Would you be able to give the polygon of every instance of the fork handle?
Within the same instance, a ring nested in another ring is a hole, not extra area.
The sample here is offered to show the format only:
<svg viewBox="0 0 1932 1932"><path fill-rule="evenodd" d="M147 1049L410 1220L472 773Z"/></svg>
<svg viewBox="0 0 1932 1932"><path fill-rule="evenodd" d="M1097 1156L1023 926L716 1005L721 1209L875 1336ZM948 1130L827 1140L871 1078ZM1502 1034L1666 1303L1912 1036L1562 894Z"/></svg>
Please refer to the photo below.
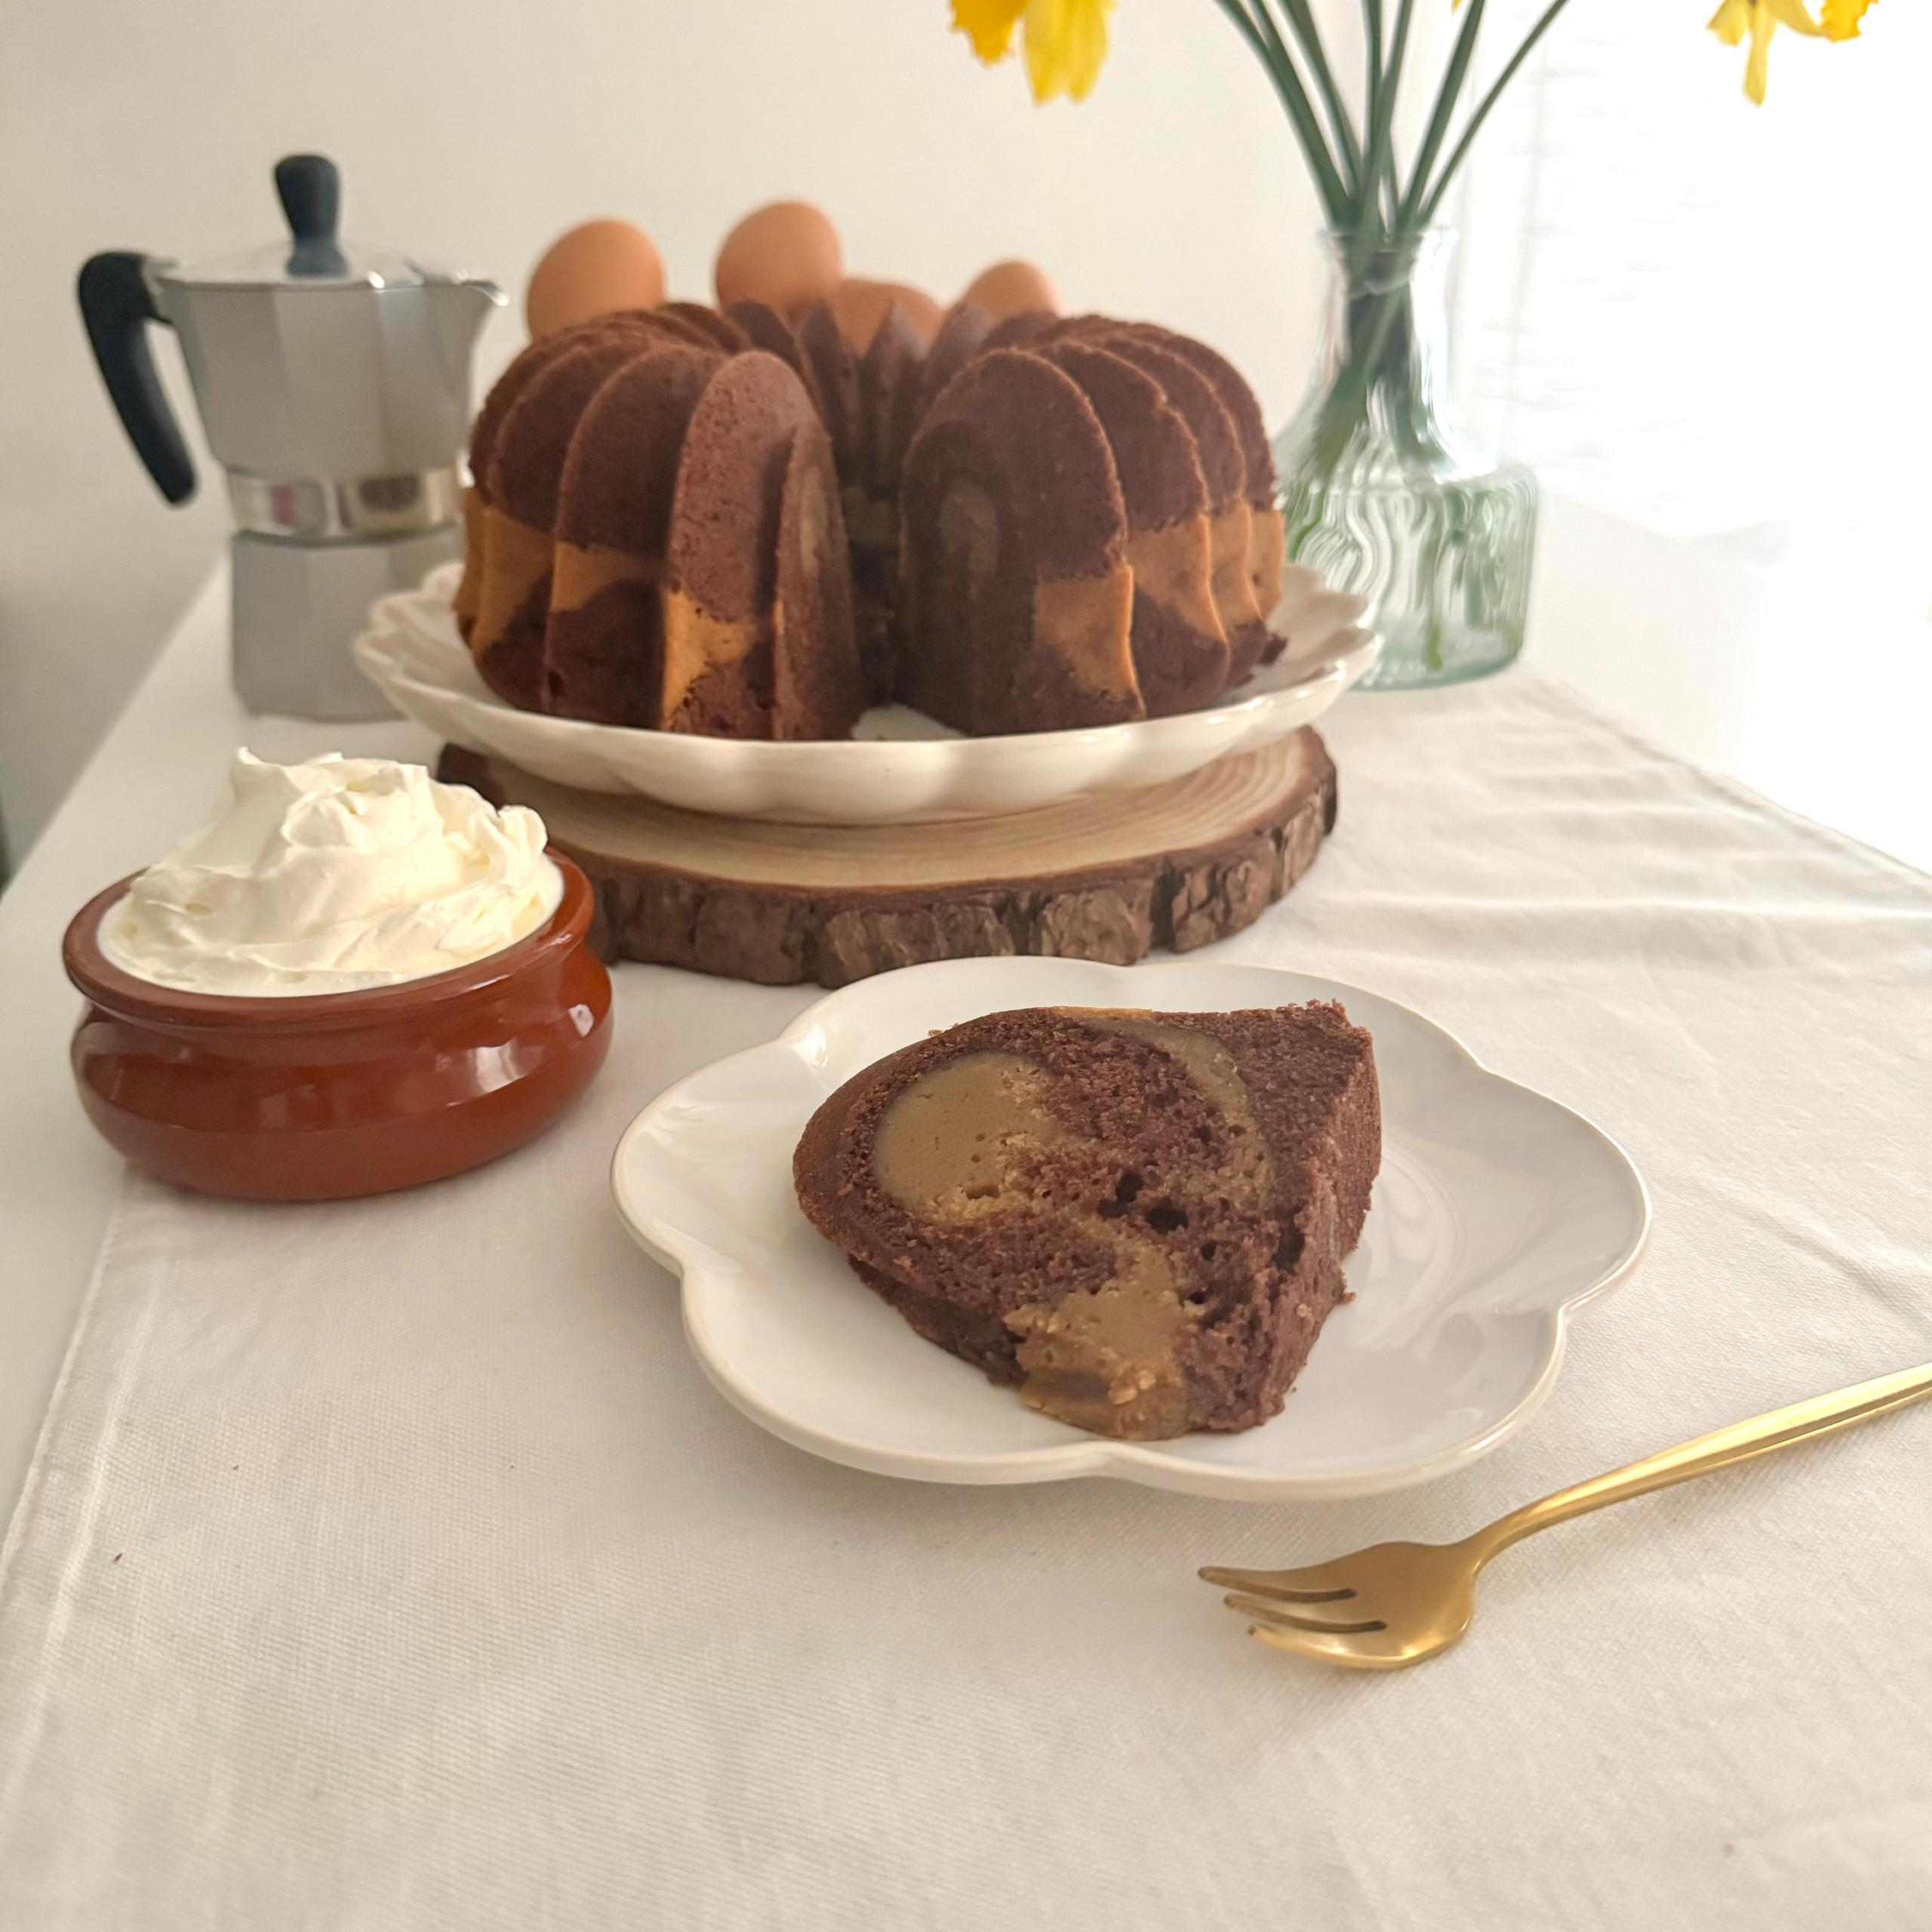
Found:
<svg viewBox="0 0 1932 1932"><path fill-rule="evenodd" d="M1530 1534L1598 1509L1674 1484L1855 1423L1932 1395L1932 1363L1798 1402L1711 1432L1527 1504L1478 1532L1484 1559Z"/></svg>

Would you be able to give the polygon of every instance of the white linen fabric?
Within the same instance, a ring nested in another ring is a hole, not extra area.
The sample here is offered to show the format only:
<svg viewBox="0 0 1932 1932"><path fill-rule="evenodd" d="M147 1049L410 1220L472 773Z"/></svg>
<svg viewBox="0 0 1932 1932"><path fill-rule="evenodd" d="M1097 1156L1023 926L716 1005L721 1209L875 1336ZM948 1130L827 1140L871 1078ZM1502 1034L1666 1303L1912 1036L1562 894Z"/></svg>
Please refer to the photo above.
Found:
<svg viewBox="0 0 1932 1932"><path fill-rule="evenodd" d="M354 1204L256 1208L128 1182L0 1571L0 1924L25 1932L325 1928L918 1928L1308 1927L1327 1932L1927 1927L1932 1912L1932 1409L1914 1411L1558 1529L1498 1560L1460 1649L1397 1677L1340 1675L1266 1650L1192 1574L1199 1563L1300 1563L1389 1536L1446 1540L1533 1496L1730 1420L1932 1357L1932 881L1651 751L1531 672L1452 693L1349 700L1331 721L1343 804L1331 845L1291 898L1219 955L1327 973L1406 999L1457 1031L1488 1063L1590 1113L1632 1151L1657 1200L1652 1252L1629 1284L1579 1321L1553 1397L1519 1438L1458 1477L1387 1499L1289 1509L1213 1503L1100 1481L989 1491L902 1484L820 1463L761 1434L708 1387L681 1346L674 1287L628 1244L607 1201L605 1166L620 1127L665 1082L773 1032L815 995L624 968L613 1061L581 1109L547 1138L488 1170L418 1192Z"/></svg>

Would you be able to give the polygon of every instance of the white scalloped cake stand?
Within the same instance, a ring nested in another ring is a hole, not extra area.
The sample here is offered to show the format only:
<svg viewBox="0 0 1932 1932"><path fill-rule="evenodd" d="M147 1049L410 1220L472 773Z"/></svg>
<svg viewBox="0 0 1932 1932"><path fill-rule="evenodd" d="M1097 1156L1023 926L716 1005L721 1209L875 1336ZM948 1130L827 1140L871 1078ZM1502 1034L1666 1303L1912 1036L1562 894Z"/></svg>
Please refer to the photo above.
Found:
<svg viewBox="0 0 1932 1932"><path fill-rule="evenodd" d="M1362 600L1327 588L1315 572L1291 563L1274 623L1291 643L1281 660L1256 673L1233 700L1180 716L1078 731L967 739L901 706L868 712L852 740L785 743L732 740L595 724L519 710L497 699L478 678L449 609L458 565L433 572L420 590L381 599L354 648L361 668L399 710L463 749L501 758L537 777L582 790L645 797L697 811L793 823L878 824L1000 816L1037 808L1092 792L1141 789L1186 775L1229 754L1274 742L1318 718L1369 669L1380 643L1361 624Z"/></svg>

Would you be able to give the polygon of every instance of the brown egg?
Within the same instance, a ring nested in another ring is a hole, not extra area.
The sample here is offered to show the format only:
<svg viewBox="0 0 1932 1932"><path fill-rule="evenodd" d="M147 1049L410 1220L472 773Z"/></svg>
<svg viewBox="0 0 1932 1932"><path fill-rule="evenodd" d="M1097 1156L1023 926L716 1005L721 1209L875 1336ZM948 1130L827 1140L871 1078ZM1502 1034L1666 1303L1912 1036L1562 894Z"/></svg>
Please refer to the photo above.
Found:
<svg viewBox="0 0 1932 1932"><path fill-rule="evenodd" d="M832 293L829 300L842 335L855 353L863 353L887 313L896 305L901 309L922 343L929 346L943 319L943 311L932 297L910 285L848 278Z"/></svg>
<svg viewBox="0 0 1932 1932"><path fill-rule="evenodd" d="M651 238L629 222L608 217L581 224L559 237L540 260L530 278L525 295L526 319L533 339L613 310L654 307L664 299L664 278L661 258Z"/></svg>
<svg viewBox="0 0 1932 1932"><path fill-rule="evenodd" d="M713 280L720 308L742 300L760 300L789 317L832 295L843 275L842 252L838 232L826 214L808 203L783 201L768 205L746 216L728 235L716 257Z"/></svg>
<svg viewBox="0 0 1932 1932"><path fill-rule="evenodd" d="M961 298L963 303L979 305L995 323L1013 314L1030 310L1044 310L1057 314L1060 311L1057 292L1045 274L1030 263L1015 260L1001 262L985 269L971 281Z"/></svg>

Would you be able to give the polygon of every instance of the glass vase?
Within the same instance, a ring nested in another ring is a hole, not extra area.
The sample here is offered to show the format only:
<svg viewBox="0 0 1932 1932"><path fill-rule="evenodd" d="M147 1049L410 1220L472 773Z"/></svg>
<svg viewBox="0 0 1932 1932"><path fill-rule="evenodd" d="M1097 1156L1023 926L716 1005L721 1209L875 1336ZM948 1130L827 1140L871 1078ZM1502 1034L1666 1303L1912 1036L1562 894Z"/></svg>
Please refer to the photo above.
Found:
<svg viewBox="0 0 1932 1932"><path fill-rule="evenodd" d="M1332 279L1321 351L1313 381L1297 413L1274 443L1289 555L1367 599L1384 648L1361 688L1402 689L1450 683L1487 675L1512 663L1522 648L1540 491L1530 470L1487 452L1457 422L1447 393L1447 324L1444 290L1452 234L1441 229L1360 249L1347 235L1327 235Z"/></svg>

